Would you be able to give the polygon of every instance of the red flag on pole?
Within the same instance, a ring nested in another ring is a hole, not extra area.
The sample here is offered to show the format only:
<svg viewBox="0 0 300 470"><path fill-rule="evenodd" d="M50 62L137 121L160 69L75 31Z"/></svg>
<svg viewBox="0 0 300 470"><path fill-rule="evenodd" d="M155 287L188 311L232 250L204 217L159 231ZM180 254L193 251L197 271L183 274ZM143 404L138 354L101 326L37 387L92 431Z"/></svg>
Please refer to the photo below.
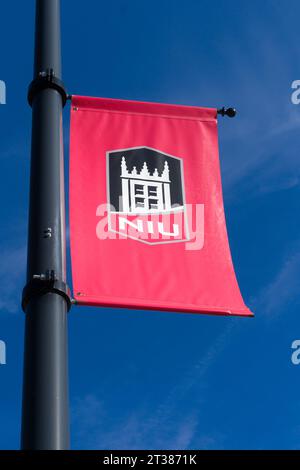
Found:
<svg viewBox="0 0 300 470"><path fill-rule="evenodd" d="M213 109L72 96L70 155L70 208L71 250L74 297L79 304L202 313L250 316L251 312L245 305L241 296L232 264L225 223L219 165L217 134L217 110Z"/></svg>

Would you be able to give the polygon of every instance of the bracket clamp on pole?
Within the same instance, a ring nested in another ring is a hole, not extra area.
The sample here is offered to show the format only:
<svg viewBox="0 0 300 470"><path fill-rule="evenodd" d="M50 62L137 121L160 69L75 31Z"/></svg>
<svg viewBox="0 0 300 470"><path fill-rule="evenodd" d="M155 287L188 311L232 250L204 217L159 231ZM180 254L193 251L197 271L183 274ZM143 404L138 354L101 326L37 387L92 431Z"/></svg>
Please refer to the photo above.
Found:
<svg viewBox="0 0 300 470"><path fill-rule="evenodd" d="M69 311L73 302L72 303L71 293L70 289L66 283L62 281L57 279L56 275L54 270L47 270L46 274L34 275L32 279L27 283L23 290L22 295L22 308L25 313L28 304L32 298L37 297L44 295L48 293L54 293L59 295L63 297L67 304L67 311Z"/></svg>
<svg viewBox="0 0 300 470"><path fill-rule="evenodd" d="M68 95L62 81L55 77L53 69L48 69L45 71L39 72L38 77L33 80L30 84L28 90L28 97L27 95L29 105L32 106L33 100L37 93L45 89L53 89L59 92L62 98L62 103L64 107L68 99Z"/></svg>

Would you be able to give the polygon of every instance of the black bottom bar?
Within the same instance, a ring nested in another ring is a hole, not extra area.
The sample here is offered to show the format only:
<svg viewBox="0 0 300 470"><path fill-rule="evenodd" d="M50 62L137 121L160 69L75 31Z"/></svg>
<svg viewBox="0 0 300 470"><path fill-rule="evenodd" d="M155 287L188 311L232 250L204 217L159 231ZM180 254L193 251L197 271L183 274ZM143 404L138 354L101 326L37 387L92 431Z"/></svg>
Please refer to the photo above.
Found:
<svg viewBox="0 0 300 470"><path fill-rule="evenodd" d="M36 463L42 465L55 465L56 463L77 464L81 463L90 466L95 464L96 469L103 465L120 465L126 468L132 468L144 466L151 469L151 465L165 465L193 467L202 466L202 468L211 468L211 465L220 465L216 468L222 468L229 464L231 468L242 469L250 465L257 464L263 465L271 464L282 465L282 468L289 468L289 464L298 464L300 460L300 453L297 451L187 451L177 450L126 451L103 450L99 451L8 451L0 451L0 462L26 464ZM204 464L209 464L209 467L203 467Z"/></svg>

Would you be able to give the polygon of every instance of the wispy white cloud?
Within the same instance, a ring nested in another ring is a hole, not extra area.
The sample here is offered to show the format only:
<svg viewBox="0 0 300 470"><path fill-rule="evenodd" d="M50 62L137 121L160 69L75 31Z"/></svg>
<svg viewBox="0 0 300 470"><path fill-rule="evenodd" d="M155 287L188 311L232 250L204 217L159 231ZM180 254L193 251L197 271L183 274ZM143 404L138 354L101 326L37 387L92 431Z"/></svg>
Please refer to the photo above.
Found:
<svg viewBox="0 0 300 470"><path fill-rule="evenodd" d="M287 310L289 306L292 306L300 302L300 249L286 255L279 270L271 281L261 292L255 301L255 303L262 314L273 317L278 315Z"/></svg>
<svg viewBox="0 0 300 470"><path fill-rule="evenodd" d="M225 41L214 45L219 51L220 60L224 63L224 75L208 77L204 75L205 97L210 103L231 104L237 106L238 114L234 120L219 119L220 146L224 188L228 196L228 200L240 198L242 191L249 197L257 196L258 194L288 189L293 185L298 185L300 175L298 149L300 144L300 105L296 106L291 101L291 84L294 79L299 79L295 65L300 52L294 47L297 42L295 31L291 30L283 43L281 32L283 23L287 21L288 15L284 15L273 3L269 7L272 12L267 18L263 14L258 16L247 10L250 19L243 30L238 29L239 41L236 40L236 32L227 36ZM259 43L259 48L254 48L249 46ZM190 93L196 93L193 88ZM291 54L286 53L287 48Z"/></svg>
<svg viewBox="0 0 300 470"><path fill-rule="evenodd" d="M156 419L155 426L152 418L156 411L152 407L139 409L131 410L126 417L122 417L116 422L110 422L109 418L104 411L104 404L93 395L89 395L75 404L74 413L74 424L76 427L76 439L84 448L95 449L117 449L121 450L130 449L185 449L189 447L192 441L198 425L198 419L196 413L178 420L172 417L167 424L165 418L160 421Z"/></svg>
<svg viewBox="0 0 300 470"><path fill-rule="evenodd" d="M11 248L7 247L1 249L0 278L0 310L14 313L20 309L21 295L21 290L22 286L21 281L25 280L26 258L26 247L23 246Z"/></svg>
<svg viewBox="0 0 300 470"><path fill-rule="evenodd" d="M73 417L74 416L76 430L76 440L84 443L84 447L96 449L104 448L111 449L186 449L192 446L197 433L202 407L205 406L206 392L202 386L204 377L221 355L229 343L237 322L229 318L229 323L221 334L214 341L205 354L188 369L184 375L176 378L177 382L170 391L168 395L156 407L151 404L145 404L138 406L116 422L111 422L105 410L105 402L99 399L94 395L88 395L82 399L75 401ZM219 436L203 436L197 436L197 446L204 449L218 446ZM182 405L188 398L190 393L195 386L197 390L197 402L191 407L187 415L181 411Z"/></svg>
<svg viewBox="0 0 300 470"><path fill-rule="evenodd" d="M27 153L28 152L30 148L29 149L28 144L25 139L21 138L22 139L15 138L14 141L10 141L9 143L5 143L0 146L0 158L3 159L13 158L20 157L20 155L24 155L24 149Z"/></svg>
<svg viewBox="0 0 300 470"><path fill-rule="evenodd" d="M88 394L82 398L77 398L74 403L74 406L72 406L72 414L71 418L74 423L80 423L77 429L78 438L86 440L87 436L92 436L95 430L98 432L98 430L101 425L103 418L105 414L103 404L94 394Z"/></svg>
<svg viewBox="0 0 300 470"><path fill-rule="evenodd" d="M235 188L240 192L240 183L244 184L248 194L256 194L271 192L278 190L287 189L299 185L300 180L299 161L296 144L291 145L291 141L298 142L297 132L300 127L300 109L294 109L293 104L283 109L281 117L275 120L266 118L266 122L263 129L253 129L239 141L239 144L233 144L237 140L233 136L230 143L226 145L228 149L231 143L234 149L235 160L227 150L226 155L230 157L224 161L224 185L228 192L235 196ZM236 162L237 157L235 153L237 145L242 153Z"/></svg>
<svg viewBox="0 0 300 470"><path fill-rule="evenodd" d="M105 401L101 402L97 397L83 399L80 413L81 419L76 421L76 428L85 430L84 447L96 449L104 448L113 449L185 449L190 448L209 449L224 448L225 436L221 434L212 434L202 435L199 431L199 423L201 423L201 413L208 397L204 386L200 385L207 382L206 376L230 343L234 334L239 331L240 323L234 319L228 319L229 323L226 327L212 343L204 355L196 361L170 390L169 394L155 407L151 404L138 407L111 424L105 411ZM259 295L253 302L260 315L267 315L270 319L286 310L289 306L299 301L300 283L300 250L297 245L294 250L289 252L285 257L280 268L268 285L264 287ZM189 399L190 393L195 386L197 390L197 403L189 407L189 414L185 415L180 412L183 403ZM103 429L103 424L108 422L110 424ZM94 407L90 407L91 403L94 403Z"/></svg>

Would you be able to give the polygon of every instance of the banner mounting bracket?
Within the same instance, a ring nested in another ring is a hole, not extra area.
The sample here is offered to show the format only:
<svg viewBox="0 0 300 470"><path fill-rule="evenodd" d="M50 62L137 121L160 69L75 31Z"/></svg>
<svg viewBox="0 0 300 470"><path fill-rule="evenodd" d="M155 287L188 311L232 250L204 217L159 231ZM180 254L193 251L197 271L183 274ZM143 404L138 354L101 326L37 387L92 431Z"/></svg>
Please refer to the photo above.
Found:
<svg viewBox="0 0 300 470"><path fill-rule="evenodd" d="M62 81L55 76L52 67L43 71L39 72L37 77L31 82L28 89L28 93L27 97L29 105L32 107L32 104L35 97L39 92L45 89L53 89L57 91L61 95L63 107L64 107L69 96L66 91L65 87Z"/></svg>
<svg viewBox="0 0 300 470"><path fill-rule="evenodd" d="M221 115L222 117L227 116L231 118L235 117L237 113L236 109L231 107L227 108L223 107L217 110L217 114Z"/></svg>
<svg viewBox="0 0 300 470"><path fill-rule="evenodd" d="M39 274L33 275L33 277L26 285L23 290L22 297L22 308L25 313L28 303L34 298L49 293L55 293L62 296L65 300L67 304L67 310L69 311L73 303L73 299L71 297L71 293L70 289L67 284L63 281L58 279L56 275L54 270L47 270L45 274Z"/></svg>

